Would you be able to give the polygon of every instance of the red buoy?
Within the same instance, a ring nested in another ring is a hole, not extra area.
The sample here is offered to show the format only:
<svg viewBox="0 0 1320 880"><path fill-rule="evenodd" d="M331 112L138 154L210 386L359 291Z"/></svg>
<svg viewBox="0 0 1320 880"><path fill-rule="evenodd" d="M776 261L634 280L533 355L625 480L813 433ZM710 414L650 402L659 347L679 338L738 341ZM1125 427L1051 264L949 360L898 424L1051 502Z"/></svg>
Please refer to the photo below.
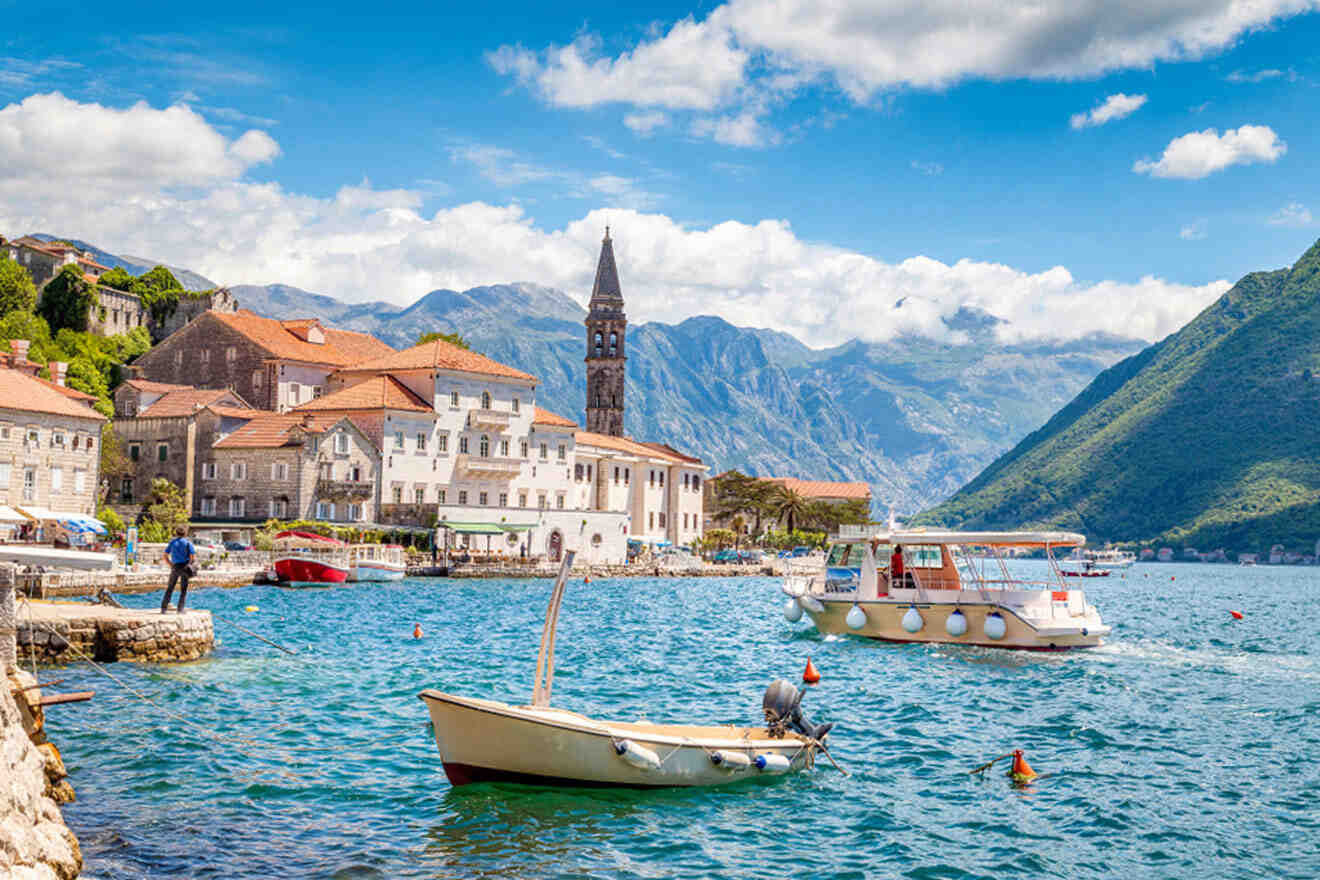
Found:
<svg viewBox="0 0 1320 880"><path fill-rule="evenodd" d="M802 678L803 682L807 684L816 684L822 679L820 674L809 656Z"/></svg>
<svg viewBox="0 0 1320 880"><path fill-rule="evenodd" d="M1231 610L1229 612L1233 619L1238 620L1244 619L1243 613L1237 610Z"/></svg>
<svg viewBox="0 0 1320 880"><path fill-rule="evenodd" d="M422 638L423 634L422 628L418 622L414 627L413 634L414 639L418 639Z"/></svg>
<svg viewBox="0 0 1320 880"><path fill-rule="evenodd" d="M1015 783L1026 783L1038 775L1025 760L1022 750L1016 749L1013 753L1013 762L1012 767L1008 774Z"/></svg>

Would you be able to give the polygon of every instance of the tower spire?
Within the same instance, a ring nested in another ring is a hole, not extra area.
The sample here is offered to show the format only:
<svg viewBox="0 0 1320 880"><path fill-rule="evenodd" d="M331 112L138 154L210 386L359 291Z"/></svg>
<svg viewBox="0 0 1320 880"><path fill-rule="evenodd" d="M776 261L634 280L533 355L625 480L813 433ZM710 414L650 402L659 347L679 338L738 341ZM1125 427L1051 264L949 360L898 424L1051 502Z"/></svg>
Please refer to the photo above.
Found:
<svg viewBox="0 0 1320 880"><path fill-rule="evenodd" d="M586 369L587 386L586 423L587 431L614 436L623 436L623 425L626 357L625 349L626 315L609 230L606 225L586 321L587 338Z"/></svg>

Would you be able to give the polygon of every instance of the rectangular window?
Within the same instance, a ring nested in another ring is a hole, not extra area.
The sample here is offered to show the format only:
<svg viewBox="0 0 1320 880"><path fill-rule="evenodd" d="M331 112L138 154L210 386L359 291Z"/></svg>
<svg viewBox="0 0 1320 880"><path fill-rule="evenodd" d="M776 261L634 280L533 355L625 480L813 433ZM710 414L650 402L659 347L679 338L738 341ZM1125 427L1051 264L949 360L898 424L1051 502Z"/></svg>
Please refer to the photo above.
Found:
<svg viewBox="0 0 1320 880"><path fill-rule="evenodd" d="M88 437L86 441L86 451L91 452L94 447L94 440L92 437ZM7 430L6 435L7 437Z"/></svg>
<svg viewBox="0 0 1320 880"><path fill-rule="evenodd" d="M468 494L466 490L460 490L458 494L458 503L461 505L466 505L468 498Z"/></svg>
<svg viewBox="0 0 1320 880"><path fill-rule="evenodd" d="M942 562L941 549L939 545L908 545L903 548L905 567L910 568L942 568Z"/></svg>
<svg viewBox="0 0 1320 880"><path fill-rule="evenodd" d="M661 511L658 515L659 528L666 528L666 513Z"/></svg>
<svg viewBox="0 0 1320 880"><path fill-rule="evenodd" d="M83 493L86 488L86 472L82 469L74 469L74 493Z"/></svg>
<svg viewBox="0 0 1320 880"><path fill-rule="evenodd" d="M318 385L316 386L312 386L312 399L319 399L322 395L322 387Z"/></svg>
<svg viewBox="0 0 1320 880"><path fill-rule="evenodd" d="M271 479L277 481L284 481L288 479L288 464L284 462L277 462L272 464Z"/></svg>
<svg viewBox="0 0 1320 880"><path fill-rule="evenodd" d="M499 493L499 507L508 507L508 493Z"/></svg>
<svg viewBox="0 0 1320 880"><path fill-rule="evenodd" d="M520 456L524 459L528 458L529 454L529 445L527 440L521 440L520 443Z"/></svg>
<svg viewBox="0 0 1320 880"><path fill-rule="evenodd" d="M437 499L439 504L445 504L447 501L447 491L444 489L439 489L437 495Z"/></svg>
<svg viewBox="0 0 1320 880"><path fill-rule="evenodd" d="M683 476L683 489L686 490L689 488L689 475L685 473Z"/></svg>
<svg viewBox="0 0 1320 880"><path fill-rule="evenodd" d="M53 467L51 470L51 495L62 492L62 483L63 471L61 467Z"/></svg>
<svg viewBox="0 0 1320 880"><path fill-rule="evenodd" d="M210 355L211 353L209 349L203 349L200 353L200 361L203 366L208 366L210 361Z"/></svg>
<svg viewBox="0 0 1320 880"><path fill-rule="evenodd" d="M479 493L479 506L488 506L488 493L483 491Z"/></svg>
<svg viewBox="0 0 1320 880"><path fill-rule="evenodd" d="M584 468L582 464L574 464L574 478L575 482L581 482L584 475Z"/></svg>
<svg viewBox="0 0 1320 880"><path fill-rule="evenodd" d="M661 488L663 488L665 484L665 472L661 470L658 474L658 483Z"/></svg>
<svg viewBox="0 0 1320 880"><path fill-rule="evenodd" d="M521 509L527 507L527 500L528 496L526 492L520 492L518 496L518 505Z"/></svg>
<svg viewBox="0 0 1320 880"><path fill-rule="evenodd" d="M655 485L656 473L653 469L648 472L648 483L650 487L654 488Z"/></svg>
<svg viewBox="0 0 1320 880"><path fill-rule="evenodd" d="M9 462L0 462L0 490L8 490L11 479L11 466Z"/></svg>
<svg viewBox="0 0 1320 880"><path fill-rule="evenodd" d="M405 447L404 433L401 431L396 431L394 435L394 448L397 450L403 450Z"/></svg>
<svg viewBox="0 0 1320 880"><path fill-rule="evenodd" d="M27 433L27 441L28 445L34 448L40 448L40 434L38 430L34 429L29 429Z"/></svg>
<svg viewBox="0 0 1320 880"><path fill-rule="evenodd" d="M120 493L120 501L123 503L129 503L134 500L133 485L133 479L130 477L124 477L121 482ZM27 486L25 479L24 496L25 500L31 500L28 494Z"/></svg>
<svg viewBox="0 0 1320 880"><path fill-rule="evenodd" d="M538 507L543 510L547 508L547 497L545 493L541 492L538 495Z"/></svg>
<svg viewBox="0 0 1320 880"><path fill-rule="evenodd" d="M246 480L246 462L232 462L230 470L230 478L233 480Z"/></svg>
<svg viewBox="0 0 1320 880"><path fill-rule="evenodd" d="M398 504L402 503L402 486L392 486L392 497L393 503Z"/></svg>
<svg viewBox="0 0 1320 880"><path fill-rule="evenodd" d="M72 449L76 451L80 446L80 437L75 434L72 440Z"/></svg>
<svg viewBox="0 0 1320 880"><path fill-rule="evenodd" d="M414 503L418 505L424 504L425 500L425 486L420 486L415 487L414 496Z"/></svg>
<svg viewBox="0 0 1320 880"><path fill-rule="evenodd" d="M620 468L616 466L613 469L613 482L617 485L620 481Z"/></svg>
<svg viewBox="0 0 1320 880"><path fill-rule="evenodd" d="M348 454L349 450L349 437L346 432L341 431L335 434L335 452L338 454Z"/></svg>
<svg viewBox="0 0 1320 880"><path fill-rule="evenodd" d="M204 462L202 477L207 480L213 480L217 478L217 464L214 462Z"/></svg>
<svg viewBox="0 0 1320 880"><path fill-rule="evenodd" d="M655 524L654 519L654 512L650 512L648 515L648 528L653 529Z"/></svg>
<svg viewBox="0 0 1320 880"><path fill-rule="evenodd" d="M461 436L459 440L459 452L462 454L467 454L469 450L468 436Z"/></svg>
<svg viewBox="0 0 1320 880"><path fill-rule="evenodd" d="M624 485L630 485L630 468L624 468Z"/></svg>
<svg viewBox="0 0 1320 880"><path fill-rule="evenodd" d="M557 459L562 462L566 460L566 453L567 449L566 445L562 443L558 445L557 454Z"/></svg>
<svg viewBox="0 0 1320 880"><path fill-rule="evenodd" d="M556 505L557 509L563 509L565 505L565 497L562 493L558 493L556 497Z"/></svg>
<svg viewBox="0 0 1320 880"><path fill-rule="evenodd" d="M684 512L683 516L682 527L685 531L688 527L688 514Z"/></svg>
<svg viewBox="0 0 1320 880"><path fill-rule="evenodd" d="M263 376L261 370L253 370L251 383L254 389L260 389L262 386Z"/></svg>
<svg viewBox="0 0 1320 880"><path fill-rule="evenodd" d="M545 443L540 443L539 449L540 459L543 461L548 460L548 445Z"/></svg>
<svg viewBox="0 0 1320 880"><path fill-rule="evenodd" d="M437 451L440 453L447 453L448 449L448 434L442 433L437 436Z"/></svg>
<svg viewBox="0 0 1320 880"><path fill-rule="evenodd" d="M593 466L589 463L586 468L586 480L590 483L593 479Z"/></svg>
<svg viewBox="0 0 1320 880"><path fill-rule="evenodd" d="M320 462L318 465L318 479L325 481L329 481L333 480L334 466L332 462Z"/></svg>
<svg viewBox="0 0 1320 880"><path fill-rule="evenodd" d="M283 518L287 516L287 502L283 499L274 499L271 503L271 513L274 518Z"/></svg>
<svg viewBox="0 0 1320 880"><path fill-rule="evenodd" d="M427 444L427 435L420 431L417 435L417 452L420 454L425 453Z"/></svg>
<svg viewBox="0 0 1320 880"><path fill-rule="evenodd" d="M349 469L348 476L349 480L353 482L362 482L361 469L360 465L354 465Z"/></svg>
<svg viewBox="0 0 1320 880"><path fill-rule="evenodd" d="M459 391L452 391L450 395L450 405L451 409L458 409L460 405Z"/></svg>
<svg viewBox="0 0 1320 880"><path fill-rule="evenodd" d="M235 346L228 346L226 349L226 363L232 363L236 358L237 353Z"/></svg>
<svg viewBox="0 0 1320 880"><path fill-rule="evenodd" d="M158 461L163 462L167 461L168 457L168 444L164 443L160 443L158 446Z"/></svg>
<svg viewBox="0 0 1320 880"><path fill-rule="evenodd" d="M348 519L355 522L363 520L363 509L361 504L354 503L349 505L348 510Z"/></svg>
<svg viewBox="0 0 1320 880"><path fill-rule="evenodd" d="M207 516L212 516L215 512L215 498L211 496L206 496L201 499L201 514Z"/></svg>
<svg viewBox="0 0 1320 880"><path fill-rule="evenodd" d="M289 384L289 395L291 403L295 405L300 402L301 390L299 383L294 382Z"/></svg>
<svg viewBox="0 0 1320 880"><path fill-rule="evenodd" d="M692 482L692 487L693 491L700 491L700 477L696 475L693 475Z"/></svg>
<svg viewBox="0 0 1320 880"><path fill-rule="evenodd" d="M63 449L65 442L65 436L62 432L56 431L52 433L52 448Z"/></svg>
<svg viewBox="0 0 1320 880"><path fill-rule="evenodd" d="M509 441L503 438L500 442L500 456L504 457L508 457L510 448Z"/></svg>
<svg viewBox="0 0 1320 880"><path fill-rule="evenodd" d="M512 400L512 412L516 414L520 412L520 405L519 398L515 397Z"/></svg>
<svg viewBox="0 0 1320 880"><path fill-rule="evenodd" d="M245 499L241 497L234 497L230 499L229 508L229 514L231 517L240 518L244 516L245 506Z"/></svg>

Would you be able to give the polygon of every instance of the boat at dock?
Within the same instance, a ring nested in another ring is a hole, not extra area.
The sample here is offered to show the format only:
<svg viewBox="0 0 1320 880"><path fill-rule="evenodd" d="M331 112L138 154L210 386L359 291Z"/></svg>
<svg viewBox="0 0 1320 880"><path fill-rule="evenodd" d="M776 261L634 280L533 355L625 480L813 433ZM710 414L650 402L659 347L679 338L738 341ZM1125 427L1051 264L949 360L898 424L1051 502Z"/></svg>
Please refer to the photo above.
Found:
<svg viewBox="0 0 1320 880"><path fill-rule="evenodd" d="M887 529L881 526L844 527L831 543L823 564L800 563L790 567L782 586L789 599L783 614L792 622L806 614L821 633L854 634L894 642L934 642L1020 649L1051 650L1098 646L1111 631L1082 590L1072 587L1052 554L1055 549L1082 546L1085 536L1066 532L967 532ZM1049 563L1045 578L1031 581L1012 574L1007 566L1009 550L1043 550Z"/></svg>
<svg viewBox="0 0 1320 880"><path fill-rule="evenodd" d="M551 596L539 651L532 703L519 706L425 689L418 695L427 706L444 771L453 786L484 782L509 782L553 786L586 787L614 786L643 788L721 785L753 777L794 773L813 766L816 752L828 753L824 742L832 725L813 726L801 716L802 693L786 681L776 680L766 691L762 704L766 726L659 724L641 720L629 722L601 720L550 706L557 618L574 553L567 550Z"/></svg>
<svg viewBox="0 0 1320 880"><path fill-rule="evenodd" d="M349 582L377 582L402 580L406 573L406 566L403 547L398 545L366 544L355 544L350 546L350 568L348 578Z"/></svg>
<svg viewBox="0 0 1320 880"><path fill-rule="evenodd" d="M273 556L273 567L280 583L292 586L320 586L346 583L350 570L349 545L336 539L309 532L291 530L281 532L274 536L275 550Z"/></svg>

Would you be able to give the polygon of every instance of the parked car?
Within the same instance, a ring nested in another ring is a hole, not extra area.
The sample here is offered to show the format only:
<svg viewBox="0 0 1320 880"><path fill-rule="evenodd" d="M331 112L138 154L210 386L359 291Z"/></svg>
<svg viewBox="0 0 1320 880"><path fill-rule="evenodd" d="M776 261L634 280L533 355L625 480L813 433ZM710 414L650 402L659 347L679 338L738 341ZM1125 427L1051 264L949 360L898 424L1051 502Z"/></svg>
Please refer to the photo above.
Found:
<svg viewBox="0 0 1320 880"><path fill-rule="evenodd" d="M224 552L225 548L216 540L209 538L198 538L192 540L196 553L200 556L208 556Z"/></svg>
<svg viewBox="0 0 1320 880"><path fill-rule="evenodd" d="M744 563L753 564L758 564L762 562L764 558L763 550L758 549L739 550L739 561Z"/></svg>
<svg viewBox="0 0 1320 880"><path fill-rule="evenodd" d="M254 549L251 545L236 541L228 541L223 544L225 550L232 551L246 551Z"/></svg>

